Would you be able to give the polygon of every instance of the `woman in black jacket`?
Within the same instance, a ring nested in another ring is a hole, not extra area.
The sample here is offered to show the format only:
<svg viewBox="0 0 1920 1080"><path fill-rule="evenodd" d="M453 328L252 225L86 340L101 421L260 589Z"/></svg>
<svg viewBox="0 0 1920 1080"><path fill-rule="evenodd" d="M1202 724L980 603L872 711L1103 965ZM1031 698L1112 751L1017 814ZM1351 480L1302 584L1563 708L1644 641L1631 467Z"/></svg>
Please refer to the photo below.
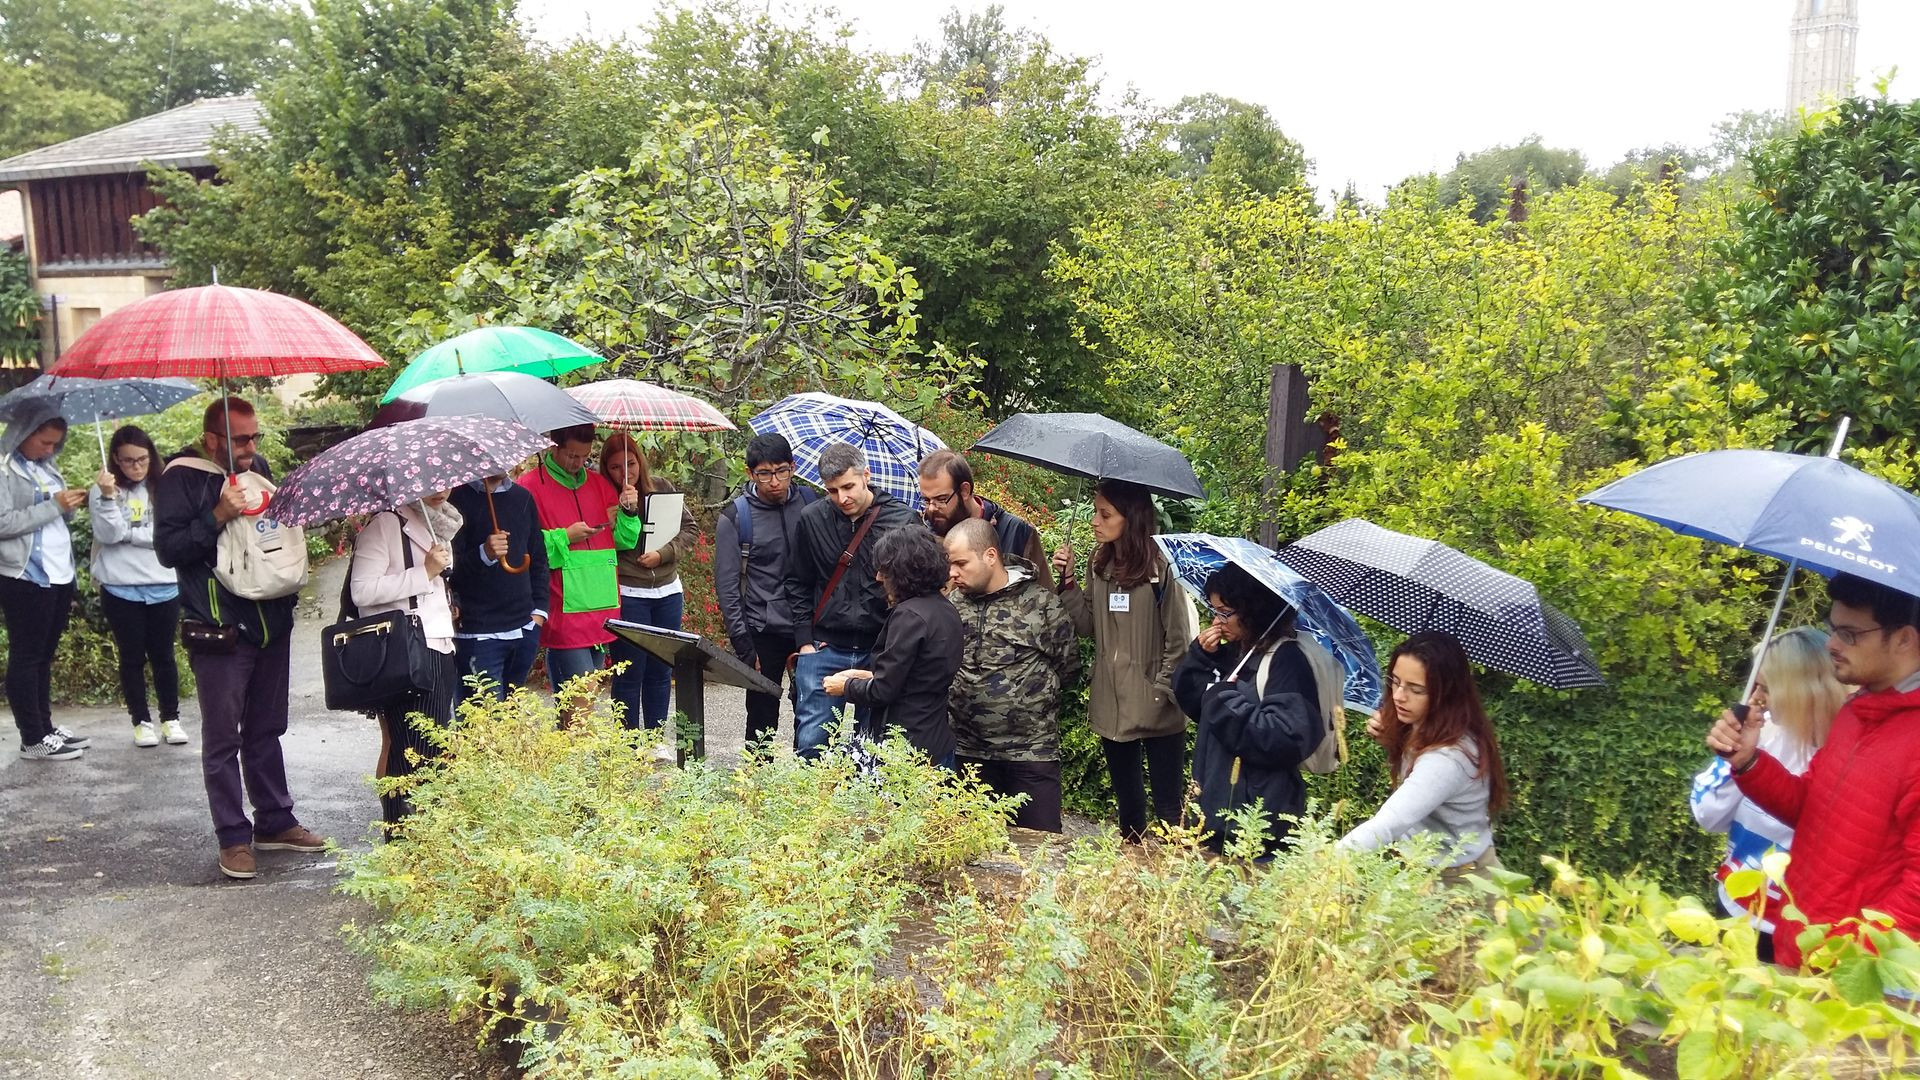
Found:
<svg viewBox="0 0 1920 1080"><path fill-rule="evenodd" d="M958 614L942 593L950 574L945 550L929 529L904 527L882 535L875 552L875 576L885 590L890 608L875 647L872 670L847 669L823 679L825 693L874 707L871 730L860 733L871 738L882 738L892 728L900 728L908 741L936 765L953 769L956 742L948 718L949 687L961 664L965 631Z"/></svg>
<svg viewBox="0 0 1920 1080"><path fill-rule="evenodd" d="M1222 851L1232 834L1226 815L1258 800L1268 828L1267 853L1278 848L1292 826L1280 816L1302 814L1307 799L1299 765L1313 753L1325 732L1315 680L1306 654L1295 644L1295 610L1240 567L1230 563L1210 575L1205 588L1214 619L1191 645L1173 677L1174 696L1184 711L1198 722L1193 768L1211 846Z"/></svg>

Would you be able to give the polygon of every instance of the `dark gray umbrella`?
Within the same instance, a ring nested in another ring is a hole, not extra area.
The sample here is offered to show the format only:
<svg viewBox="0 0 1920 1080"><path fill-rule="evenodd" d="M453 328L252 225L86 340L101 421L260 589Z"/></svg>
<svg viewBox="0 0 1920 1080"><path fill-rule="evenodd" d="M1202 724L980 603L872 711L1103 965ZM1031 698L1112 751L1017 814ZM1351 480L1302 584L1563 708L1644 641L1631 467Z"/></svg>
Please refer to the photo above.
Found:
<svg viewBox="0 0 1920 1080"><path fill-rule="evenodd" d="M1174 498L1206 498L1206 493L1185 456L1171 446L1097 413L1022 413L1009 418L972 445L974 450L1024 461L1052 470L1093 479L1127 481Z"/></svg>
<svg viewBox="0 0 1920 1080"><path fill-rule="evenodd" d="M202 392L193 383L177 378L86 378L43 375L0 398L0 422L10 422L33 411L49 409L70 421L94 421L104 468L105 445L99 421L155 414Z"/></svg>
<svg viewBox="0 0 1920 1080"><path fill-rule="evenodd" d="M499 371L456 376L425 383L403 393L377 411L368 428L378 428L425 417L482 416L514 422L536 432L549 432L560 428L598 424L594 413L567 393L540 378L516 372Z"/></svg>
<svg viewBox="0 0 1920 1080"><path fill-rule="evenodd" d="M1349 519L1315 532L1280 550L1280 560L1319 586L1339 605L1408 633L1444 631L1459 641L1468 656L1481 664L1558 690L1602 685L1605 680L1576 622L1540 598L1534 585L1438 542L1393 531L1361 519Z"/></svg>

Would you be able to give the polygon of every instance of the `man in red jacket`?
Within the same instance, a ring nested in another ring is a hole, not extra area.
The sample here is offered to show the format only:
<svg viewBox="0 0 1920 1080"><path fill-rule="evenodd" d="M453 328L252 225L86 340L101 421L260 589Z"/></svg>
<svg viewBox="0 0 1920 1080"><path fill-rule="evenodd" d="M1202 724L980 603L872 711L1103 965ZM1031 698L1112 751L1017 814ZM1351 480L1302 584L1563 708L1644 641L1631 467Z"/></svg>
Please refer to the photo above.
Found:
<svg viewBox="0 0 1920 1080"><path fill-rule="evenodd" d="M1903 932L1920 938L1920 599L1850 574L1840 574L1830 583L1829 649L1839 681L1862 688L1839 712L1828 738L1802 776L1795 776L1757 746L1762 721L1755 715L1744 722L1724 712L1706 737L1709 749L1728 758L1740 790L1768 813L1796 829L1784 885L1803 920L1781 919L1775 937L1777 962L1797 969L1803 960L1796 936L1808 925L1833 925L1869 910L1889 915Z"/></svg>

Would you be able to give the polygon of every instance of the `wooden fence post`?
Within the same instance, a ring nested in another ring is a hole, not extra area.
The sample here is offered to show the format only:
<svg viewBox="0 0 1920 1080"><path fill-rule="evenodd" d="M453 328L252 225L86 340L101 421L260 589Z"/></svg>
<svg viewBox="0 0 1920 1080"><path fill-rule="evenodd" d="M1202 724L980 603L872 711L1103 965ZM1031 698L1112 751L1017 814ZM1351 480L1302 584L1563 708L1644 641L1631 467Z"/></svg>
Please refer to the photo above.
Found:
<svg viewBox="0 0 1920 1080"><path fill-rule="evenodd" d="M1320 425L1307 422L1309 386L1303 371L1298 365L1276 364L1271 368L1268 421L1265 445L1266 474L1263 483L1263 501L1266 509L1260 529L1259 541L1270 548L1277 544L1277 523L1274 517L1274 496L1281 477L1295 468L1303 458L1316 453L1325 445L1325 434Z"/></svg>

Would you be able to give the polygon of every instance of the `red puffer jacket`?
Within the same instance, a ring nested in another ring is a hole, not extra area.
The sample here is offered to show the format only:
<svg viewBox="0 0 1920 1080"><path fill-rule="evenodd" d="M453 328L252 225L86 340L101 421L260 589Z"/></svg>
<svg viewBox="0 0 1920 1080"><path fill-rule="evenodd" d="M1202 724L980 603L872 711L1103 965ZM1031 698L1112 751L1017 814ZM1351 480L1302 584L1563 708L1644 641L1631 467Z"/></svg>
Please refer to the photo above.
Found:
<svg viewBox="0 0 1920 1080"><path fill-rule="evenodd" d="M1805 921L1780 920L1775 938L1776 961L1797 968L1803 959L1795 939L1805 925L1829 925L1869 909L1890 915L1903 932L1920 938L1920 690L1904 693L1890 690L1857 694L1838 714L1829 736L1802 776L1795 776L1764 751L1749 770L1736 778L1740 789L1760 807L1796 830L1785 882Z"/></svg>

